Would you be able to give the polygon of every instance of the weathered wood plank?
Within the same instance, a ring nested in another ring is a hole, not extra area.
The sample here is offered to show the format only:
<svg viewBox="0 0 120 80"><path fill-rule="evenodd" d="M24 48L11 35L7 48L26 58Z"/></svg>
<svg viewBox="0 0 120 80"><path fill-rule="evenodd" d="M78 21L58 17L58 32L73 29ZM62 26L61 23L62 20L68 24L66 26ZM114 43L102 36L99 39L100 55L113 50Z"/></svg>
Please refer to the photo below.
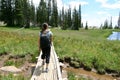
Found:
<svg viewBox="0 0 120 80"><path fill-rule="evenodd" d="M56 53L55 52L53 45L51 48L51 53L49 66L48 67L49 70L46 74L45 69L46 65L44 65L43 67L42 62L41 56L42 52L40 53L36 67L33 74L31 78L31 80L62 80L61 74L60 71L59 64Z"/></svg>

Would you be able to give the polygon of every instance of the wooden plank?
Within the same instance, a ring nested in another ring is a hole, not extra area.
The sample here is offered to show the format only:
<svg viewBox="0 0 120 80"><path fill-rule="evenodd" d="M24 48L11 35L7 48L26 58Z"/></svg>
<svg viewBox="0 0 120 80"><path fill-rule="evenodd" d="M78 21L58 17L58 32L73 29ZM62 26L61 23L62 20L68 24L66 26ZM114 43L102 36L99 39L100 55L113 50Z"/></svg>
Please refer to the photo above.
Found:
<svg viewBox="0 0 120 80"><path fill-rule="evenodd" d="M33 74L31 78L31 80L62 80L62 77L61 76L59 64L56 53L55 52L53 45L51 48L51 52L50 61L48 68L49 69L48 73L44 72L45 68L45 64L43 67L42 65L42 61L41 56L42 52L40 53L36 67Z"/></svg>

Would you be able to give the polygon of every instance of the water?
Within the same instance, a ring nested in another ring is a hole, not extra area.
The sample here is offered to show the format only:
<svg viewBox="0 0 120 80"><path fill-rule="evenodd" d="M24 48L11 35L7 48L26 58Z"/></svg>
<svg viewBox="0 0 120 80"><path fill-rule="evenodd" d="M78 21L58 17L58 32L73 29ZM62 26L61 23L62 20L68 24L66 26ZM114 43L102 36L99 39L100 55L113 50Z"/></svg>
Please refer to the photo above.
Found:
<svg viewBox="0 0 120 80"><path fill-rule="evenodd" d="M115 78L110 75L105 74L103 75L98 74L95 72L91 71L87 71L81 68L81 69L67 68L65 69L68 73L69 71L75 73L77 77L78 76L81 77L82 75L82 77L87 79L88 80L116 80L116 78Z"/></svg>
<svg viewBox="0 0 120 80"><path fill-rule="evenodd" d="M112 32L112 34L106 39L111 40L120 40L120 32Z"/></svg>

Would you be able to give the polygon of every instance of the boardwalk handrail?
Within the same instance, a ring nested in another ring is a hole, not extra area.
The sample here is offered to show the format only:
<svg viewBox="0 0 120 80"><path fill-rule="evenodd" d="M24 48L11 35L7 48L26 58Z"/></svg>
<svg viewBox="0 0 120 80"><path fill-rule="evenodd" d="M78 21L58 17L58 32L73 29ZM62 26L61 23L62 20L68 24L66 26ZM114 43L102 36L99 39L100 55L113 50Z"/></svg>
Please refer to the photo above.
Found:
<svg viewBox="0 0 120 80"><path fill-rule="evenodd" d="M55 51L54 46L50 47L53 49L53 54L55 58L55 60L57 71L58 75L57 73L58 80L62 80L62 77L60 67L57 55ZM53 46L53 43L52 44Z"/></svg>

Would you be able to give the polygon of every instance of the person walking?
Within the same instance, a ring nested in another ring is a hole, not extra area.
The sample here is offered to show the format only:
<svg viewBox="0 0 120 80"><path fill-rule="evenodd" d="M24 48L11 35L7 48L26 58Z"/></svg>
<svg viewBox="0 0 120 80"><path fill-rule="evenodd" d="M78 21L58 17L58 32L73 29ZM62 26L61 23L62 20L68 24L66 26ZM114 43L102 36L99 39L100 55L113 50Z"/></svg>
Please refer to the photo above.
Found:
<svg viewBox="0 0 120 80"><path fill-rule="evenodd" d="M48 29L48 24L47 23L43 23L42 28L42 29L39 34L39 43L38 41L39 47L39 51L42 51L41 59L43 60L42 63L43 67L45 63L46 61L46 70L44 71L48 72L48 68L50 57L51 48L52 42L53 33L49 30L51 29Z"/></svg>

